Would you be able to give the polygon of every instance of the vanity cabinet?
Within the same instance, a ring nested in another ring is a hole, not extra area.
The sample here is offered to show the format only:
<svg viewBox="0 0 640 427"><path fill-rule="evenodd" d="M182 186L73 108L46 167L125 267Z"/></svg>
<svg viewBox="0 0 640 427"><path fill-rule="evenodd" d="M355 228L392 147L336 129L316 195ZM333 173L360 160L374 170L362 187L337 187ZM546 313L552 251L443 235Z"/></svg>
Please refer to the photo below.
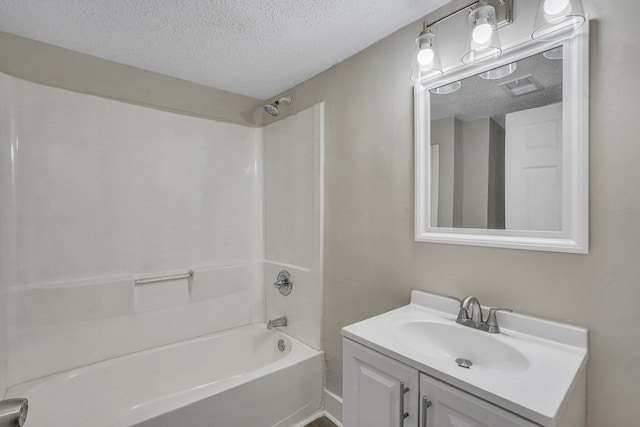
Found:
<svg viewBox="0 0 640 427"><path fill-rule="evenodd" d="M419 389L419 371L395 360L348 340L344 340L343 353L344 351L343 423L344 427L417 427L419 416L418 411Z"/></svg>
<svg viewBox="0 0 640 427"><path fill-rule="evenodd" d="M420 427L484 427L488 426L495 427L540 427L536 424L454 387L425 374L420 373Z"/></svg>
<svg viewBox="0 0 640 427"><path fill-rule="evenodd" d="M489 333L456 323L459 303L450 298L413 290L410 304L342 328L344 356L343 361L343 420L346 427L585 427L586 397L586 365L588 357L588 333L586 329L515 313L502 312L499 321L503 329L501 333Z"/></svg>
<svg viewBox="0 0 640 427"><path fill-rule="evenodd" d="M458 389L393 359L345 338L343 342L344 361L343 422L344 427L511 427L538 427L540 426L499 407Z"/></svg>

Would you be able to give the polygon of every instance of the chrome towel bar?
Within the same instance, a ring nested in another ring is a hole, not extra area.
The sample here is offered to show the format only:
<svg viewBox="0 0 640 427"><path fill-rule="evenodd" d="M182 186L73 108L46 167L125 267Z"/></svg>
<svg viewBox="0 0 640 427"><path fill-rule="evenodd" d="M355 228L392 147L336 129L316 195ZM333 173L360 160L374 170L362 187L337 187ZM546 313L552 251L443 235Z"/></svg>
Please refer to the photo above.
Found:
<svg viewBox="0 0 640 427"><path fill-rule="evenodd" d="M135 285L147 284L152 283L172 280L187 279L192 279L194 276L194 271L190 269L187 273L171 275L150 277L137 279L134 281Z"/></svg>

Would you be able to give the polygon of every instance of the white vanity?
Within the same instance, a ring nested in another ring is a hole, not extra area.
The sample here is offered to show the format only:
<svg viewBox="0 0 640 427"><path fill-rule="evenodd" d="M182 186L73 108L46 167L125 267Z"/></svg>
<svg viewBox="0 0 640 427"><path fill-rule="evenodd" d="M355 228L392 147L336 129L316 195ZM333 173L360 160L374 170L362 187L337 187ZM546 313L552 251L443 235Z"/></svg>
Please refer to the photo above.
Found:
<svg viewBox="0 0 640 427"><path fill-rule="evenodd" d="M409 305L343 328L344 376L344 427L534 427L583 427L585 420L585 373L587 357L587 330L577 327L513 313L499 312L497 316L501 332L492 334L455 323L460 304L452 299L414 290Z"/></svg>

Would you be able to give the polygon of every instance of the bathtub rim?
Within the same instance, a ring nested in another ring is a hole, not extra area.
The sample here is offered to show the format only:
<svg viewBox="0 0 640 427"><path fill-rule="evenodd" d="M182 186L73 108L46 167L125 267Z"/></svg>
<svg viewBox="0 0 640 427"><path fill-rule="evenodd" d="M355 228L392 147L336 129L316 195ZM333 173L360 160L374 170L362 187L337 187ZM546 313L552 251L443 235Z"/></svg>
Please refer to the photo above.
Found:
<svg viewBox="0 0 640 427"><path fill-rule="evenodd" d="M19 396L40 387L53 379L69 378L103 367L115 365L122 361L143 357L145 353L149 354L232 335L247 333L253 334L257 332L285 337L290 343L286 353L283 357L238 376L233 376L214 383L184 390L176 390L177 393L142 402L132 402L128 410L108 421L104 426L115 427L123 427L130 426L190 405L201 400L214 396L227 390L250 382L262 376L279 371L314 358L319 357L324 370L324 352L316 349L292 337L279 329L267 330L265 322L256 322L244 325L146 349L55 373L7 387L3 397ZM321 381L324 388L324 377Z"/></svg>

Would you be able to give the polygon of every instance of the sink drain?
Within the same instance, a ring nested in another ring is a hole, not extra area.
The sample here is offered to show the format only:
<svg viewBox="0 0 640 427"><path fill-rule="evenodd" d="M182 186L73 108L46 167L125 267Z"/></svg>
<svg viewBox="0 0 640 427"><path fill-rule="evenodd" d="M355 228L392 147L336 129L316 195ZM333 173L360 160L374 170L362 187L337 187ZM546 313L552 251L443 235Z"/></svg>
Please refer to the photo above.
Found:
<svg viewBox="0 0 640 427"><path fill-rule="evenodd" d="M459 367L460 367L468 369L473 365L473 362L467 359L462 358L458 358L455 360Z"/></svg>

